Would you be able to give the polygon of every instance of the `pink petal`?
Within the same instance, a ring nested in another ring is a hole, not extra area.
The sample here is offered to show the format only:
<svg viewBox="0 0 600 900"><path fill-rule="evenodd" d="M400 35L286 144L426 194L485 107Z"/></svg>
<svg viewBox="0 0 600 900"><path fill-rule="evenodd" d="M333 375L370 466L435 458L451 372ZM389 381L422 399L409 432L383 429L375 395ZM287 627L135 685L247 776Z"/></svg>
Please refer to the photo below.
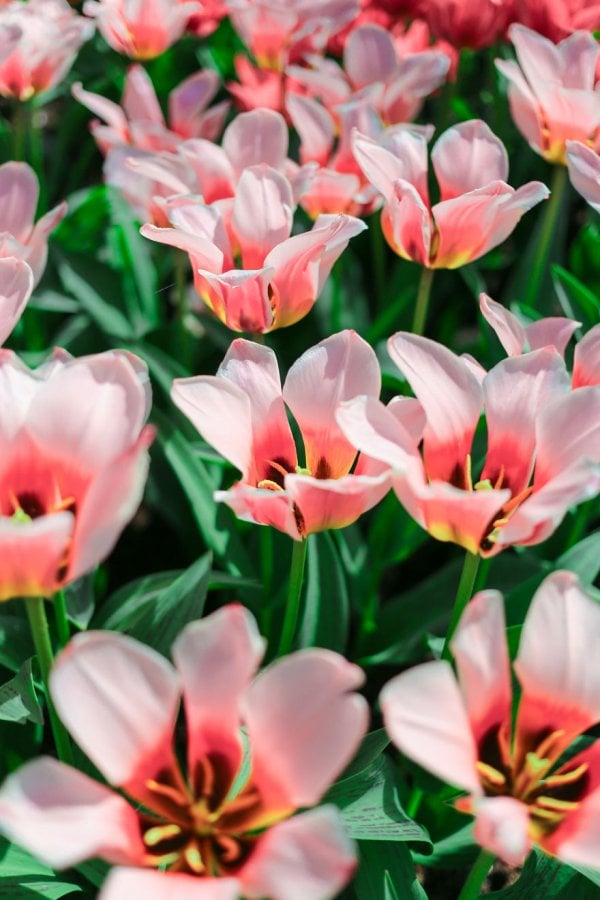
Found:
<svg viewBox="0 0 600 900"><path fill-rule="evenodd" d="M173 759L172 736L179 703L179 681L171 665L160 655L148 647L124 635L107 632L89 632L76 635L57 659L50 677L50 686L53 700L60 717L80 746L109 782L139 794L147 779L155 777L160 769L171 764Z"/></svg>
<svg viewBox="0 0 600 900"><path fill-rule="evenodd" d="M481 481L489 481L491 485L509 489L515 497L528 486L534 465L537 434L536 429L540 413L545 409L551 400L569 391L569 379L563 360L554 348L543 349L501 361L483 380L484 401L488 436L488 449L485 463L481 476Z"/></svg>
<svg viewBox="0 0 600 900"><path fill-rule="evenodd" d="M428 339L407 333L399 332L388 340L388 350L392 359L404 374L425 411L427 418L427 424L424 433L424 455L428 478L449 481L463 487L467 457L470 452L482 405L482 388L466 363L442 345Z"/></svg>
<svg viewBox="0 0 600 900"><path fill-rule="evenodd" d="M482 793L476 769L477 752L464 702L449 664L443 660L419 665L395 677L384 686L379 698L386 729L395 745L406 755L444 781L477 794Z"/></svg>
<svg viewBox="0 0 600 900"><path fill-rule="evenodd" d="M320 479L300 474L291 474L285 477L285 490L301 513L304 527L304 533L309 534L334 528L343 528L354 522L365 512L381 501L390 488L389 475L385 472L380 475L372 477L366 475L348 474L338 478Z"/></svg>
<svg viewBox="0 0 600 900"><path fill-rule="evenodd" d="M4 343L19 320L31 295L33 288L33 272L25 262L12 258L7 259L0 259L0 344Z"/></svg>
<svg viewBox="0 0 600 900"><path fill-rule="evenodd" d="M451 199L489 184L494 181L506 181L508 176L508 156L502 141L494 134L486 123L476 118L449 128L438 140L431 153L431 159L440 188L442 201Z"/></svg>
<svg viewBox="0 0 600 900"><path fill-rule="evenodd" d="M405 259L416 262L424 266L430 267L430 254L433 235L433 225L430 213L415 187L407 182L399 180L395 183L393 196L385 205L382 214L381 223L384 236L395 253Z"/></svg>
<svg viewBox="0 0 600 900"><path fill-rule="evenodd" d="M431 209L439 234L439 243L433 262L436 268L457 268L480 257L504 241L512 232L525 212L549 196L547 187L539 182L532 182L516 190L498 180L454 199L442 201Z"/></svg>
<svg viewBox="0 0 600 900"><path fill-rule="evenodd" d="M581 142L567 141L567 160L570 180L575 188L596 211L600 213L600 158L595 151Z"/></svg>
<svg viewBox="0 0 600 900"><path fill-rule="evenodd" d="M295 418L302 434L306 456L305 465L315 478L337 478L348 473L356 455L356 450L345 438L335 420L335 411L340 403L359 395L378 396L381 385L381 374L379 364L372 348L355 332L347 330L326 339L304 353L289 370L283 389L283 397Z"/></svg>
<svg viewBox="0 0 600 900"><path fill-rule="evenodd" d="M365 24L354 28L350 33L344 47L344 70L356 90L375 82L387 82L393 77L398 68L398 62L392 36L382 27L372 24Z"/></svg>
<svg viewBox="0 0 600 900"><path fill-rule="evenodd" d="M256 488L239 482L227 491L217 491L214 495L215 502L222 502L229 506L238 518L258 524L275 527L295 540L303 539L304 533L301 515L298 510L294 509L290 499L285 491L277 491L266 488Z"/></svg>
<svg viewBox="0 0 600 900"><path fill-rule="evenodd" d="M324 214L336 214L345 213L355 208L355 198L361 189L360 180L357 175L340 173L331 169L321 168L311 177L308 189L301 194L300 205L312 219Z"/></svg>
<svg viewBox="0 0 600 900"><path fill-rule="evenodd" d="M275 170L263 165L245 169L238 183L233 207L232 226L240 245L244 269L258 268L265 264L265 258L270 250L288 238L291 232L294 206L291 187L286 178Z"/></svg>
<svg viewBox="0 0 600 900"><path fill-rule="evenodd" d="M510 665L506 643L503 637L506 628L503 597L499 592L490 590L477 593L467 605L451 643L451 647L457 669L460 686L474 738L478 746L492 733L504 726L506 738L510 733L510 724L512 693Z"/></svg>
<svg viewBox="0 0 600 900"><path fill-rule="evenodd" d="M25 765L5 781L0 792L0 816L3 832L9 839L22 846L51 867L68 868L86 859L97 856L114 863L140 863L144 854L144 846L140 836L138 818L134 808L119 795L74 769L50 757L40 757Z"/></svg>
<svg viewBox="0 0 600 900"><path fill-rule="evenodd" d="M48 250L47 243L50 234L67 213L67 204L63 202L40 218L34 227L28 242L28 251L25 257L33 272L35 285L39 282L45 268Z"/></svg>
<svg viewBox="0 0 600 900"><path fill-rule="evenodd" d="M557 754L568 746L573 739L600 719L600 675L595 668L589 666L589 659L596 651L600 637L600 608L583 590L576 576L572 572L558 571L547 577L534 596L522 631L518 656L514 666L522 688L522 695L517 722L517 742L522 748L531 749L531 739L537 738L542 731L547 735L559 728L563 733L557 741Z"/></svg>
<svg viewBox="0 0 600 900"><path fill-rule="evenodd" d="M540 488L583 459L587 458L600 463L600 388L593 386L580 388L564 396L556 398L541 412L537 424L537 459L534 483L536 488Z"/></svg>
<svg viewBox="0 0 600 900"><path fill-rule="evenodd" d="M238 114L226 130L223 137L222 146L232 165L237 177L240 178L246 168L263 164L279 170L287 157L288 143L288 131L283 115L271 109L256 109L245 113Z"/></svg>
<svg viewBox="0 0 600 900"><path fill-rule="evenodd" d="M487 294L481 292L479 300L482 314L490 326L494 331L503 347L509 356L517 356L525 351L527 338L526 331L517 318L503 306L490 298Z"/></svg>
<svg viewBox="0 0 600 900"><path fill-rule="evenodd" d="M336 653L321 649L306 649L279 660L258 676L246 693L243 704L243 713L252 749L252 779L261 794L266 808L274 811L314 805L355 753L368 725L368 704L354 690L363 684L364 676L361 670Z"/></svg>
<svg viewBox="0 0 600 900"><path fill-rule="evenodd" d="M201 758L212 754L226 760L230 786L241 764L243 753L240 726L240 704L242 695L250 683L263 657L266 643L259 633L253 616L241 605L230 604L202 620L188 625L179 635L173 646L172 656L182 681L187 725L188 757L188 770L192 774Z"/></svg>
<svg viewBox="0 0 600 900"><path fill-rule="evenodd" d="M186 141L180 145L179 152L186 160L196 175L200 191L206 204L210 204L217 200L233 196L235 192L236 175L225 151L220 147L205 139L196 138Z"/></svg>
<svg viewBox="0 0 600 900"><path fill-rule="evenodd" d="M240 893L240 884L238 879L219 877L200 877L172 872L151 870L136 868L116 868L111 871L103 884L98 900L130 900L143 897L143 900L238 900Z"/></svg>
<svg viewBox="0 0 600 900"><path fill-rule="evenodd" d="M581 323L562 317L548 317L532 322L526 329L527 339L531 350L552 346L563 356L568 342Z"/></svg>
<svg viewBox="0 0 600 900"><path fill-rule="evenodd" d="M572 383L573 389L585 386L592 386L600 384L600 325L596 325L576 344L573 367L573 379Z"/></svg>
<svg viewBox="0 0 600 900"><path fill-rule="evenodd" d="M286 99L286 107L295 128L299 135L301 143L300 152L301 163L315 161L321 166L325 166L330 156L333 144L335 131L335 124L329 112L319 103L314 99L297 94L289 93Z"/></svg>
<svg viewBox="0 0 600 900"><path fill-rule="evenodd" d="M388 407L373 397L360 396L340 404L337 408L335 418L342 432L351 444L367 456L383 463L397 471L403 471L412 465L420 467L423 484L425 480L420 456L417 449L420 438L414 435L415 422L414 407L410 406L406 423L402 414L402 405L392 401ZM418 414L418 428L422 430L422 416ZM402 398L408 400L413 398Z"/></svg>
<svg viewBox="0 0 600 900"><path fill-rule="evenodd" d="M533 149L539 153L543 153L546 142L544 114L537 97L528 84L516 62L496 59L495 64L499 72L509 80L509 102L511 115L515 124Z"/></svg>
<svg viewBox="0 0 600 900"><path fill-rule="evenodd" d="M211 69L205 69L197 72L184 80L170 93L168 103L170 128L177 133L186 137L195 137L200 127L200 118L207 105L217 92L220 84L219 75Z"/></svg>
<svg viewBox="0 0 600 900"><path fill-rule="evenodd" d="M320 293L334 264L346 247L350 239L365 229L365 225L360 219L345 215L320 215L310 231L294 235L272 249L265 259L265 265L275 269L272 281L273 293L271 300L275 321L273 327L285 327L293 324L309 312Z"/></svg>
<svg viewBox="0 0 600 900"><path fill-rule="evenodd" d="M71 92L75 99L108 124L114 129L123 141L127 141L128 127L127 120L120 106L99 94L97 94L84 90L80 82L72 85Z"/></svg>
<svg viewBox="0 0 600 900"><path fill-rule="evenodd" d="M73 531L75 523L73 514L69 512L60 512L49 515L44 515L26 523L16 521L7 517L0 517L0 601L18 597L52 596L60 586L65 556Z"/></svg>
<svg viewBox="0 0 600 900"><path fill-rule="evenodd" d="M332 806L324 806L296 816L272 827L262 836L254 852L239 874L244 895L251 897L275 897L279 900L324 900L337 895L351 877L357 863L355 846L345 833L340 812Z"/></svg>
<svg viewBox="0 0 600 900"><path fill-rule="evenodd" d="M125 87L122 99L122 106L129 121L136 122L149 122L164 126L164 118L151 80L142 65L134 65L129 67L126 78Z"/></svg>
<svg viewBox="0 0 600 900"><path fill-rule="evenodd" d="M476 841L487 850L511 866L522 866L531 848L531 840L529 836L529 811L527 806L518 800L508 796L480 798L474 808L476 819L473 835Z"/></svg>
<svg viewBox="0 0 600 900"><path fill-rule="evenodd" d="M427 141L423 135L410 129L395 129L387 136L385 146L356 131L353 136L353 153L366 178L380 191L387 200L391 200L394 192L394 183L401 179L414 185L423 201L427 202L427 191L426 184L428 164L427 159Z"/></svg>
<svg viewBox="0 0 600 900"><path fill-rule="evenodd" d="M233 331L259 334L269 332L273 326L273 314L269 294L270 285L273 275L273 268L230 270L221 274L214 274L210 271L198 269L195 276L195 286L202 299L224 324Z"/></svg>
<svg viewBox="0 0 600 900"><path fill-rule="evenodd" d="M7 162L0 166L0 203L3 211L2 220L2 230L11 233L20 243L27 243L33 227L33 222L36 210L39 190L38 180L34 172L27 164L20 162Z"/></svg>
<svg viewBox="0 0 600 900"><path fill-rule="evenodd" d="M600 828L600 786L599 782L600 770L600 745L596 742L559 769L559 773L575 769L582 765L587 768L583 789L583 796L579 796L579 804L569 812L556 828L541 842L543 849L552 854L556 854L560 860L578 866L588 866L594 869L598 867L597 847Z"/></svg>
<svg viewBox="0 0 600 900"><path fill-rule="evenodd" d="M450 57L443 52L424 50L413 55L408 55L399 60L398 72L386 88L384 95L382 113L384 120L391 123L409 122L414 120L420 111L425 98L444 83L450 67Z"/></svg>

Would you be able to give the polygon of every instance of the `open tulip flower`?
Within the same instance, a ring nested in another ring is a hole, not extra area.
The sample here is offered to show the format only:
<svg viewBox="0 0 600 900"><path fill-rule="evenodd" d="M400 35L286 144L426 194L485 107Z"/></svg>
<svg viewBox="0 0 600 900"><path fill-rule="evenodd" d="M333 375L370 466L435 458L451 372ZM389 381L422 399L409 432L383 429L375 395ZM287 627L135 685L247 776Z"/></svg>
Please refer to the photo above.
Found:
<svg viewBox="0 0 600 900"><path fill-rule="evenodd" d="M178 3L173 0L86 0L83 10L86 14L95 18L99 29L107 43L116 51L134 59L143 60L153 59L161 54L182 37L188 22L193 15L202 13L202 4L193 0Z"/></svg>
<svg viewBox="0 0 600 900"><path fill-rule="evenodd" d="M172 396L177 406L186 414L203 437L242 472L242 479L229 490L217 492L216 499L229 505L239 517L262 524L271 525L299 540L314 532L348 525L379 501L389 489L387 468L361 456L353 469L357 454L335 423L334 412L340 402L363 393L375 398L380 393L381 373L374 351L353 331L344 331L330 337L305 352L290 369L282 389L275 354L268 348L240 339L233 342L216 376L202 376L174 381ZM298 455L286 414L284 401L295 418L304 442L304 465L299 465Z"/></svg>
<svg viewBox="0 0 600 900"><path fill-rule="evenodd" d="M534 843L565 862L598 868L597 837L600 826L600 746L597 742L564 760L563 755L577 738L600 721L600 670L593 664L600 639L600 608L583 590L574 574L561 570L548 577L536 592L524 623L514 670L521 688L516 721L513 729L511 670L504 634L505 626L502 595L494 591L481 592L472 599L462 617L451 644L457 670L458 682L448 661L427 662L401 674L385 685L380 697L387 732L402 752L438 777L469 793L455 803L458 809L476 815L474 837L478 843L513 866L521 865Z"/></svg>
<svg viewBox="0 0 600 900"><path fill-rule="evenodd" d="M0 598L52 596L60 587L90 571L107 556L141 500L148 464L147 448L152 438L153 430L144 426L150 403L148 379L144 363L133 355L117 351L74 359L63 351L56 351L49 361L32 372L8 349L0 353L0 440L3 446L0 473ZM26 280L26 275L17 271L16 276Z"/></svg>
<svg viewBox="0 0 600 900"><path fill-rule="evenodd" d="M235 900L239 897L320 900L336 895L352 874L356 863L354 846L344 832L339 812L330 805L293 816L297 808L314 806L354 754L368 726L368 705L355 691L364 682L362 671L331 650L307 649L280 660L254 678L265 649L252 615L239 605L231 605L184 628L173 646L174 669L160 654L130 638L106 631L78 635L58 658L49 684L56 708L68 729L109 783L123 791L124 797L72 768L49 758L38 758L10 777L0 791L0 819L4 832L52 866L67 867L94 855L116 864L100 892L101 900L173 898L177 900ZM181 693L187 729L187 773L182 771L173 745Z"/></svg>
<svg viewBox="0 0 600 900"><path fill-rule="evenodd" d="M0 203L2 210L2 232L0 232L0 258L13 257L26 261L34 274L34 284L38 284L46 265L48 236L66 214L67 204L63 202L44 215L38 222L34 224L39 192L38 179L34 172L27 164L19 162L7 162L0 166Z"/></svg>
<svg viewBox="0 0 600 900"><path fill-rule="evenodd" d="M65 0L30 0L26 3L14 0L0 7L0 23L4 36L0 48L10 50L0 54L0 95L23 101L49 89L61 81L71 66L80 46L94 33L92 24L73 10Z"/></svg>
<svg viewBox="0 0 600 900"><path fill-rule="evenodd" d="M478 258L501 243L510 235L525 212L548 196L548 189L541 182L530 182L516 190L507 184L508 158L504 146L483 121L471 120L448 129L435 144L431 156L440 191L440 201L431 206L427 182L428 171L426 138L422 131L405 127L390 128L378 142L355 132L354 154L366 177L381 193L385 199L381 222L386 241L398 255L428 268L458 268Z"/></svg>
<svg viewBox="0 0 600 900"><path fill-rule="evenodd" d="M581 386L572 391L564 360L552 346L502 360L488 374L436 342L407 333L397 333L388 342L390 355L408 380L418 400L399 398L387 408L373 397L358 398L343 405L336 414L342 431L358 450L396 469L391 481L400 501L420 525L440 541L453 541L474 554L493 556L511 544L534 545L546 539L557 527L570 507L600 492L600 387ZM483 406L487 428L487 453L480 474L476 472L472 446Z"/></svg>
<svg viewBox="0 0 600 900"><path fill-rule="evenodd" d="M419 14L425 18L434 36L445 40L458 49L466 48L479 49L490 46L500 39L512 17L514 4L512 0L484 0L476 4L470 0L427 0L419 5Z"/></svg>
<svg viewBox="0 0 600 900"><path fill-rule="evenodd" d="M518 61L496 60L496 66L509 82L509 101L513 121L534 150L550 162L566 165L566 142L572 139L596 148L600 140L600 94L595 90L596 68L600 55L600 47L592 34L586 31L577 31L556 45L546 38L519 24L513 24L508 31L514 45Z"/></svg>
<svg viewBox="0 0 600 900"><path fill-rule="evenodd" d="M292 185L282 174L264 164L245 169L238 182L235 198L226 206L209 206L193 199L183 203L177 197L169 216L173 228L160 228L147 223L142 228L142 234L155 241L180 248L189 253L194 273L195 287L202 300L226 326L236 331L262 333L294 324L310 312L334 263L347 245L349 239L367 228L361 220L345 215L318 217L311 231L290 237L293 221L294 203ZM235 266L237 253L241 257L242 269Z"/></svg>

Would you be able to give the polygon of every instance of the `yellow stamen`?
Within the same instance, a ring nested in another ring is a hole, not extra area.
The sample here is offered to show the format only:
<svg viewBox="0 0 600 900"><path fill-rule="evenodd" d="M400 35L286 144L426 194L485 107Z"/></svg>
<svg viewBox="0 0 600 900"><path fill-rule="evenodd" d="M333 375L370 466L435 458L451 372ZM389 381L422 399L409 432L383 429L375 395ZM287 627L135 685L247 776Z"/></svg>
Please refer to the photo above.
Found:
<svg viewBox="0 0 600 900"><path fill-rule="evenodd" d="M581 778L589 768L588 763L583 763L575 769L564 773L550 775L544 782L548 787L557 787L570 784L575 782Z"/></svg>
<svg viewBox="0 0 600 900"><path fill-rule="evenodd" d="M147 846L151 847L155 846L163 841L177 836L181 833L181 829L176 824L167 824L162 826L157 826L149 829L144 835L144 840Z"/></svg>
<svg viewBox="0 0 600 900"><path fill-rule="evenodd" d="M537 798L536 802L536 806L539 806L546 810L565 813L576 809L579 805L579 803L575 801L560 800L560 799L542 795Z"/></svg>
<svg viewBox="0 0 600 900"><path fill-rule="evenodd" d="M481 777L494 786L504 786L506 783L506 777L499 771L495 768L479 760L476 764L477 770Z"/></svg>
<svg viewBox="0 0 600 900"><path fill-rule="evenodd" d="M205 865L203 864L201 855L196 846L192 846L185 849L184 853L184 857L190 869L197 874L202 874L205 870Z"/></svg>

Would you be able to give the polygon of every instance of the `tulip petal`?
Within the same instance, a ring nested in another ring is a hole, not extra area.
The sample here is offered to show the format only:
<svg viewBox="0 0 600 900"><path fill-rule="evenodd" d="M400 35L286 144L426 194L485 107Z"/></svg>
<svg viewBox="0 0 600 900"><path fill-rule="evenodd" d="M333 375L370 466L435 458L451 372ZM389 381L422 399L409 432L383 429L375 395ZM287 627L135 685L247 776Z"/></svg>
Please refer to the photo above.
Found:
<svg viewBox="0 0 600 900"><path fill-rule="evenodd" d="M38 180L31 168L26 163L10 161L0 166L0 205L2 209L2 230L10 233L19 242L26 243L30 236L37 205L39 190Z"/></svg>
<svg viewBox="0 0 600 900"><path fill-rule="evenodd" d="M219 275L204 269L197 269L195 276L195 286L203 301L227 327L234 331L252 333L266 333L272 329L274 320L270 297L271 282L275 271L267 267L258 269L229 270Z"/></svg>
<svg viewBox="0 0 600 900"><path fill-rule="evenodd" d="M142 65L136 64L129 67L126 78L122 101L122 105L128 120L138 122L148 122L164 126L165 124L163 114L150 77Z"/></svg>
<svg viewBox="0 0 600 900"><path fill-rule="evenodd" d="M570 180L575 188L596 211L600 213L600 157L595 151L581 142L573 141L567 141L567 160Z"/></svg>
<svg viewBox="0 0 600 900"><path fill-rule="evenodd" d="M316 804L328 786L352 758L368 726L368 706L365 700L353 691L363 684L364 676L361 670L336 653L321 649L307 649L278 660L258 676L246 692L243 703L243 713L252 749L252 777L268 809L283 810Z"/></svg>
<svg viewBox="0 0 600 900"><path fill-rule="evenodd" d="M287 179L276 171L265 165L260 165L245 169L239 180L233 205L232 226L241 248L243 264L245 269L259 268L265 264L265 258L272 249L290 236L292 225L294 204L291 187Z"/></svg>
<svg viewBox="0 0 600 900"><path fill-rule="evenodd" d="M261 839L252 855L239 874L244 896L256 898L261 897L275 897L279 900L324 900L337 895L350 878L356 866L356 847L345 833L341 816L338 810L332 806L324 806L296 816L270 828Z"/></svg>
<svg viewBox="0 0 600 900"><path fill-rule="evenodd" d="M76 521L71 512L60 512L49 515L43 515L27 523L4 517L0 517L0 602L16 597L51 597L60 586L65 557Z"/></svg>
<svg viewBox="0 0 600 900"><path fill-rule="evenodd" d="M449 128L437 141L431 152L431 159L440 188L442 202L488 185L492 181L506 181L508 176L508 156L502 141L494 134L486 123L476 118Z"/></svg>
<svg viewBox="0 0 600 900"><path fill-rule="evenodd" d="M600 462L600 388L594 386L580 388L554 400L542 410L537 423L537 458L534 485L539 489L574 465L587 458L595 462Z"/></svg>
<svg viewBox="0 0 600 900"><path fill-rule="evenodd" d="M529 835L529 811L526 805L513 797L501 796L478 799L475 808L476 819L473 835L476 841L487 850L501 859L510 866L521 866L532 847Z"/></svg>
<svg viewBox="0 0 600 900"><path fill-rule="evenodd" d="M259 633L253 616L241 605L231 604L204 619L190 624L180 633L173 646L172 655L182 681L187 727L188 755L188 771L194 774L198 762L207 755L214 754L227 762L228 786L222 788L226 794L241 764L243 753L240 728L240 704L242 695L249 685L263 657L266 643Z"/></svg>
<svg viewBox="0 0 600 900"><path fill-rule="evenodd" d="M172 762L172 735L179 702L179 681L171 665L160 655L148 647L124 635L107 632L89 632L76 635L57 659L50 677L51 694L58 714L83 750L111 783L139 793L138 787L147 779L155 777L159 770Z"/></svg>
<svg viewBox="0 0 600 900"><path fill-rule="evenodd" d="M573 389L586 386L594 386L600 384L600 325L595 325L578 343L575 348L573 368L573 379L572 383Z"/></svg>
<svg viewBox="0 0 600 900"><path fill-rule="evenodd" d="M315 478L337 478L348 473L356 455L356 449L347 441L335 420L335 411L340 403L359 395L378 396L381 385L381 374L376 355L370 346L354 331L346 330L328 338L306 351L291 367L283 387L283 397L299 426L304 443L306 458L305 465Z"/></svg>
<svg viewBox="0 0 600 900"><path fill-rule="evenodd" d="M91 857L100 857L112 863L141 864L145 849L140 836L138 818L134 808L122 797L78 771L50 757L39 757L25 765L5 781L0 791L0 815L3 833L12 841L21 845L51 867L67 868Z"/></svg>
<svg viewBox="0 0 600 900"><path fill-rule="evenodd" d="M263 164L279 170L286 159L288 147L288 131L284 118L279 112L265 108L238 114L225 131L222 144L236 174L240 179L245 169Z"/></svg>
<svg viewBox="0 0 600 900"><path fill-rule="evenodd" d="M330 156L333 144L335 131L335 123L326 108L312 98L293 93L289 93L286 99L286 107L294 127L299 134L301 143L300 152L300 159L303 164L314 160L321 166L325 166Z"/></svg>
<svg viewBox="0 0 600 900"><path fill-rule="evenodd" d="M27 263L13 258L0 259L0 346L7 339L20 318L32 293L34 281L33 272Z"/></svg>
<svg viewBox="0 0 600 900"><path fill-rule="evenodd" d="M394 75L398 68L398 62L393 40L391 34L383 28L375 24L364 24L355 28L350 32L344 47L344 69L354 88L359 90L364 86L377 82L387 83Z"/></svg>
<svg viewBox="0 0 600 900"><path fill-rule="evenodd" d="M198 72L185 79L170 93L168 103L170 128L177 133L186 137L195 137L200 129L200 116L219 89L220 82L219 75L213 69L206 69Z"/></svg>
<svg viewBox="0 0 600 900"><path fill-rule="evenodd" d="M173 872L121 867L111 870L103 885L98 900L130 900L142 897L146 900L238 900L240 893L240 883L238 879L221 877L201 877Z"/></svg>
<svg viewBox="0 0 600 900"><path fill-rule="evenodd" d="M449 664L443 660L419 665L395 677L384 686L379 698L387 731L395 745L409 757L444 781L477 794L482 793L476 769L477 753L464 701Z"/></svg>
<svg viewBox="0 0 600 900"><path fill-rule="evenodd" d="M479 300L481 313L495 333L503 347L509 356L519 356L526 348L527 335L525 329L521 324L516 316L499 303L495 301L486 294L481 292Z"/></svg>
<svg viewBox="0 0 600 900"><path fill-rule="evenodd" d="M291 474L285 477L285 490L292 501L301 512L305 535L334 528L343 528L353 523L365 512L380 502L390 489L391 483L388 474L384 473L371 477L364 475L350 474L335 478L321 479L299 474Z"/></svg>
<svg viewBox="0 0 600 900"><path fill-rule="evenodd" d="M238 518L259 524L274 527L296 540L301 540L304 536L304 528L300 511L294 508L292 503L286 492L257 488L239 482L227 491L217 491L214 495L215 502L222 502L230 507Z"/></svg>

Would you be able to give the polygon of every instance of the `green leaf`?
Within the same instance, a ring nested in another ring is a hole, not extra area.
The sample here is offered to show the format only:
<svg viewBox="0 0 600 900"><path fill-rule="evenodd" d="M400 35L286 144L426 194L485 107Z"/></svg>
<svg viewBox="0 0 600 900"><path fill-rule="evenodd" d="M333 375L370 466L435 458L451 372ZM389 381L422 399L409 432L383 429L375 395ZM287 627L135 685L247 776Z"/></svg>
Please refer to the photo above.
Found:
<svg viewBox="0 0 600 900"><path fill-rule="evenodd" d="M417 878L415 868L407 847L400 843L385 841L360 841L359 846L359 867L351 889L357 900L392 900L395 896L403 900L427 900L427 894Z"/></svg>
<svg viewBox="0 0 600 900"><path fill-rule="evenodd" d="M77 299L81 307L104 334L122 340L131 340L135 335L132 327L123 313L109 300L104 298L100 292L100 285L106 290L111 290L110 284L116 282L112 272L92 259L76 257L72 254L67 261L66 256L57 263L59 275L66 290ZM118 296L118 288L113 288L112 293Z"/></svg>
<svg viewBox="0 0 600 900"><path fill-rule="evenodd" d="M160 576L150 579L142 579L131 586L126 586L113 595L104 606L96 626L113 630L124 631L167 656L177 635L186 624L202 617L211 570L212 554L208 552L173 580L161 581ZM161 586L156 590L157 581Z"/></svg>
<svg viewBox="0 0 600 900"><path fill-rule="evenodd" d="M379 841L413 841L430 847L431 843L425 831L406 814L398 799L398 787L396 781L396 772L392 762L387 756L380 754L366 768L354 775L334 784L326 794L326 801L335 803L341 810L345 828L349 835L355 839Z"/></svg>
<svg viewBox="0 0 600 900"><path fill-rule="evenodd" d="M22 723L26 721L31 721L37 724L43 724L43 716L41 707L36 697L31 668L31 659L26 659L13 679L0 686L0 720Z"/></svg>
<svg viewBox="0 0 600 900"><path fill-rule="evenodd" d="M584 539L561 555L556 563L555 569L566 569L576 574L585 586L591 586L600 571L600 529Z"/></svg>
<svg viewBox="0 0 600 900"><path fill-rule="evenodd" d="M570 867L559 862L556 858L549 857L536 848L528 857L520 877L514 884L497 892L487 895L498 900L566 900L598 900L599 892L585 877Z"/></svg>
<svg viewBox="0 0 600 900"><path fill-rule="evenodd" d="M305 602L300 632L300 646L316 646L344 652L346 645L349 626L349 599L345 576L336 546L330 533L324 532L308 536L308 552Z"/></svg>
<svg viewBox="0 0 600 900"><path fill-rule="evenodd" d="M7 840L0 837L0 872L2 877L15 879L21 876L41 876L45 877L54 875L53 870L39 861L22 848L11 843Z"/></svg>
<svg viewBox="0 0 600 900"><path fill-rule="evenodd" d="M36 897L43 897L47 900L57 900L68 895L81 892L82 888L78 885L55 881L38 880L34 878L10 879L0 878L0 898L6 898L6 900L31 900Z"/></svg>
<svg viewBox="0 0 600 900"><path fill-rule="evenodd" d="M87 628L93 614L95 605L94 582L94 578L93 574L88 574L67 585L64 589L68 615L70 620L76 624L78 628L83 629Z"/></svg>
<svg viewBox="0 0 600 900"><path fill-rule="evenodd" d="M24 618L4 612L0 617L0 663L14 672L18 671L24 660L32 656L34 651L28 624Z"/></svg>
<svg viewBox="0 0 600 900"><path fill-rule="evenodd" d="M595 325L600 317L600 299L573 275L557 264L551 266L553 281L557 295L565 315L571 318L581 320L586 328Z"/></svg>
<svg viewBox="0 0 600 900"><path fill-rule="evenodd" d="M390 739L385 729L381 728L366 735L363 739L359 748L355 756L337 780L336 785L362 772L366 769L380 756L390 743Z"/></svg>

